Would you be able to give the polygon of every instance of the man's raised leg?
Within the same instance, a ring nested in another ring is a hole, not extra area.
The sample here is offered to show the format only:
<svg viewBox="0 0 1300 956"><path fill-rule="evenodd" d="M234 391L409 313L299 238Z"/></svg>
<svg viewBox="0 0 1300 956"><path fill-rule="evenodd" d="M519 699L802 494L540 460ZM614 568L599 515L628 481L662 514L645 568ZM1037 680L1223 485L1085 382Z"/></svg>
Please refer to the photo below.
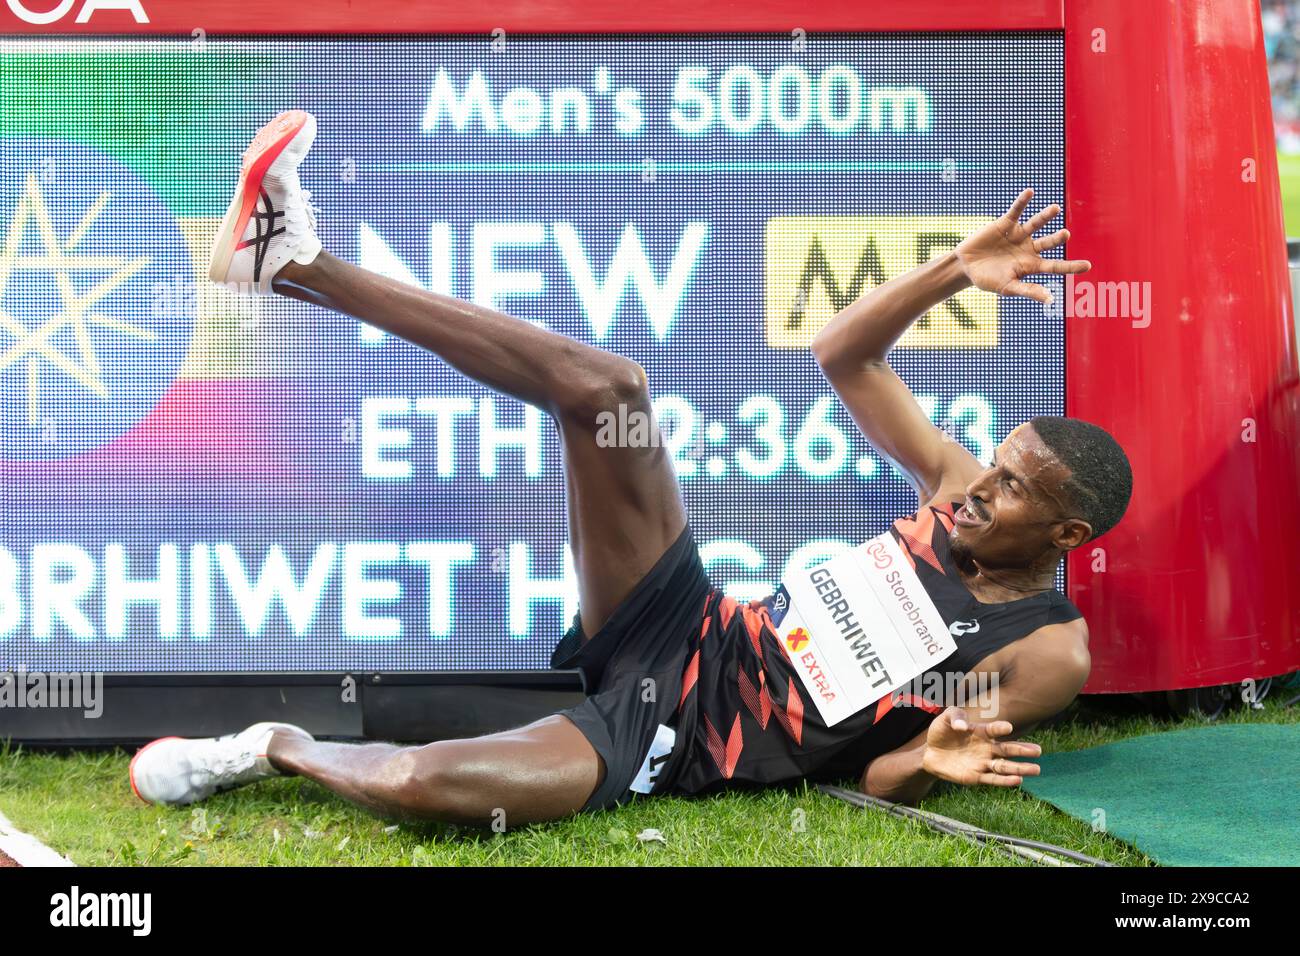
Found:
<svg viewBox="0 0 1300 956"><path fill-rule="evenodd" d="M217 233L209 275L213 281L230 288L264 294L275 291L350 315L428 349L473 380L547 411L559 426L565 461L571 538L584 629L590 636L684 530L686 514L669 455L658 443L641 448L599 447L597 415L644 413L653 422L643 369L634 362L498 312L401 283L345 263L322 251L315 224L315 211L297 173L316 136L315 118L295 109L279 115L258 132L245 151L232 201Z"/></svg>
<svg viewBox="0 0 1300 956"><path fill-rule="evenodd" d="M365 270L322 252L308 265L289 261L273 279L274 291L356 317L429 350L471 379L542 409L556 421L564 454L571 544L578 579L581 617L585 633L591 636L686 527L686 511L668 451L660 443L637 447L602 446L597 442L598 415L640 412L653 423L653 412L643 369L631 360L480 306L423 290Z"/></svg>

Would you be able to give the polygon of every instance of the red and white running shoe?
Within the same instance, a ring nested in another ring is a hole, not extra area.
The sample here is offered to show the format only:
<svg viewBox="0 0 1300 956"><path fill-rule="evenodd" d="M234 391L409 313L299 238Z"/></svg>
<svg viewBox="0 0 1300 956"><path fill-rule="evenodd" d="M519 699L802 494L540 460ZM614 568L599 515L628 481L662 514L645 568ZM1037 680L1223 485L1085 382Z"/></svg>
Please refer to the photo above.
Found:
<svg viewBox="0 0 1300 956"><path fill-rule="evenodd" d="M314 213L309 193L301 188L297 169L315 139L316 119L301 109L283 112L262 128L244 152L238 185L216 238L210 272L212 281L239 292L269 294L273 277L290 261L308 265L322 249L316 234Z"/></svg>
<svg viewBox="0 0 1300 956"><path fill-rule="evenodd" d="M272 733L281 729L312 739L306 731L290 724L263 721L237 733L215 738L186 739L178 737L165 737L147 744L133 757L128 771L132 791L148 804L185 805L207 798L215 793L281 774L266 757Z"/></svg>

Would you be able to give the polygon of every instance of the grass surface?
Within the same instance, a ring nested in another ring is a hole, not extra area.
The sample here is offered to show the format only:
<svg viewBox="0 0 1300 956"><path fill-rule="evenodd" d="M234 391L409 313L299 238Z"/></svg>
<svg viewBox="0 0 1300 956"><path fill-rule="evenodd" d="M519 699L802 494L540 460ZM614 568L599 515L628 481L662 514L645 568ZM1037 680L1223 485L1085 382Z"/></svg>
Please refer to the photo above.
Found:
<svg viewBox="0 0 1300 956"><path fill-rule="evenodd" d="M657 798L621 808L501 833L435 825L393 824L351 806L314 783L295 778L270 781L220 795L191 809L167 809L143 805L132 795L127 780L128 755L123 752L26 753L10 748L0 752L0 810L17 825L82 865L291 865L304 866L519 865L1025 865L996 851L935 833L921 825L852 807L807 787L695 799ZM1151 865L1149 860L1136 850L1016 790L944 787L922 803L923 808L1000 832L1055 843L1122 865ZM1069 720L1031 735L1048 752L1084 748L1131 736L1196 725L1201 721L1103 714L1084 707ZM1280 707L1295 690L1275 692L1260 711L1239 709L1221 719L1242 722L1300 723L1300 707ZM640 842L635 835L649 827L661 831L667 843Z"/></svg>

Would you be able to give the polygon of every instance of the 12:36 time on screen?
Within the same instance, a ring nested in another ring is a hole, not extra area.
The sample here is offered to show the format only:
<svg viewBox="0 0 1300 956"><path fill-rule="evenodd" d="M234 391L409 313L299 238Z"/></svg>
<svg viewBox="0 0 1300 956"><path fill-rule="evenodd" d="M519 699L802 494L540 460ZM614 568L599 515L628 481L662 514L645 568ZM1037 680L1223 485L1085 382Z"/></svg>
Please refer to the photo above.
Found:
<svg viewBox="0 0 1300 956"><path fill-rule="evenodd" d="M788 415L785 405L773 395L750 395L734 411L735 428L720 420L705 420L690 401L679 395L663 395L653 401L663 438L681 478L724 478L737 471L746 478L762 480L780 477L792 469L804 478L833 479L851 470L862 478L872 478L879 470L879 457L864 451L864 443L853 426L845 427L836 420L837 403L831 396L818 397L801 417ZM962 394L950 400L939 419L940 401L936 395L917 396L930 421L936 421L954 440L962 441L981 460L988 460L996 443L993 434L996 418L992 404L980 394Z"/></svg>
<svg viewBox="0 0 1300 956"><path fill-rule="evenodd" d="M839 408L833 396L820 396L800 414L792 414L777 396L756 393L743 399L727 417L706 417L692 400L678 394L664 394L653 399L658 428L637 410L621 406L602 413L593 424L599 442L608 447L661 445L667 449L682 480L744 477L761 482L793 474L822 481L851 472L867 480L879 473L880 459L869 452L855 427L837 420ZM362 477L369 481L391 483L429 478L462 480L475 474L484 481L509 476L540 477L549 463L544 461L545 418L537 409L523 405L523 415L510 415L494 396L443 395L412 398L400 395L362 399L358 441ZM977 393L963 393L944 403L935 395L918 395L918 401L930 420L983 461L990 459L995 445L996 411L989 399Z"/></svg>

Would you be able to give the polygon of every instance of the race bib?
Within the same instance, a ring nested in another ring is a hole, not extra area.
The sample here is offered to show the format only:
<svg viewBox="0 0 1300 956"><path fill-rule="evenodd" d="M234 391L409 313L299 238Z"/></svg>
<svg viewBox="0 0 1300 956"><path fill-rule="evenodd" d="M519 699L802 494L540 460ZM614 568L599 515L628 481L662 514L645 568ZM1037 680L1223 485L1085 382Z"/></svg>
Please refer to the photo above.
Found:
<svg viewBox="0 0 1300 956"><path fill-rule="evenodd" d="M899 545L888 531L849 552L808 568L783 585L772 600L772 620L777 634L826 726L831 726L864 709L953 654L957 645Z"/></svg>

